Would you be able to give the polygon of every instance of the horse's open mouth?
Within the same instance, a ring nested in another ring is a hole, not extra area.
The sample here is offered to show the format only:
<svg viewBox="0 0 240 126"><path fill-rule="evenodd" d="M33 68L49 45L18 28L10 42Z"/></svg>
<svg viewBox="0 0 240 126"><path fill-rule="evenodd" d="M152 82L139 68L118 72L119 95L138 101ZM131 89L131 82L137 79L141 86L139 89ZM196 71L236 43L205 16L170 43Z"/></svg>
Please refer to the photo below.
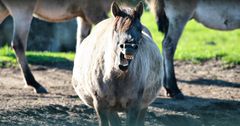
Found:
<svg viewBox="0 0 240 126"><path fill-rule="evenodd" d="M128 60L131 60L135 57L132 55L124 55L124 58Z"/></svg>
<svg viewBox="0 0 240 126"><path fill-rule="evenodd" d="M133 58L134 60L134 56L132 55L126 55L125 53L125 55L122 53L120 53L120 60L119 69L123 71L126 71L127 70L130 63Z"/></svg>

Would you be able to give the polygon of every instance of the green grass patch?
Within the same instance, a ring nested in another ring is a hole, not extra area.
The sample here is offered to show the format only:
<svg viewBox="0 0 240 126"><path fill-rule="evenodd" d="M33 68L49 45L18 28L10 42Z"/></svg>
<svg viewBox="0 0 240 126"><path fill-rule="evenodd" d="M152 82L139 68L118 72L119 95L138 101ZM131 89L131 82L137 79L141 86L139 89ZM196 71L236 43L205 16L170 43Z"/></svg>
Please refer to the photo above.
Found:
<svg viewBox="0 0 240 126"><path fill-rule="evenodd" d="M4 46L4 47L0 49L0 67L5 67L16 66L16 65L17 61L16 63L16 58L15 58L13 50L8 47L9 46Z"/></svg>
<svg viewBox="0 0 240 126"><path fill-rule="evenodd" d="M62 62L62 63L72 61L74 60L74 53L70 52L66 53L54 52L27 52L27 57L29 62L33 64L52 64Z"/></svg>
<svg viewBox="0 0 240 126"><path fill-rule="evenodd" d="M200 62L211 59L217 59L222 61L228 64L240 64L240 30L230 31L226 32L213 30L209 29L198 23L194 21L190 21L186 26L178 45L175 56L175 60L189 60L197 63ZM70 53L48 52L27 52L28 60L30 64L50 64L73 61L74 57L74 53ZM145 12L143 16L142 15L142 20L143 24L147 26L150 30L152 34L154 40L160 49L162 49L161 43L163 38L163 34L157 31L157 26L154 16L149 12ZM0 49L0 67L16 66L17 62L14 53L14 51L10 48L6 46Z"/></svg>
<svg viewBox="0 0 240 126"><path fill-rule="evenodd" d="M45 65L53 65L56 63L60 64L63 63L72 62L74 59L74 53L72 52L65 53L59 52L34 52L30 51L26 53L27 57L27 58L30 64ZM9 47L5 46L4 47L0 49L0 67L14 67L17 65L17 61L13 50Z"/></svg>

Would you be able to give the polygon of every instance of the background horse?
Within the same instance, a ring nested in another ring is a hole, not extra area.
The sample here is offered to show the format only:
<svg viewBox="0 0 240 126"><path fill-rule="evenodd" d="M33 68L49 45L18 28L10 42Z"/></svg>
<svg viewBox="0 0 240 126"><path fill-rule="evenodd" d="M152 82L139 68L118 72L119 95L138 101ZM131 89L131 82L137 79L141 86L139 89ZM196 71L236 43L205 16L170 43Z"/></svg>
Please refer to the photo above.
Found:
<svg viewBox="0 0 240 126"><path fill-rule="evenodd" d="M82 40L84 38L90 33L91 28L91 24L95 24L108 17L107 16L108 8L110 8L111 2L113 0L0 0L0 24L10 14L13 18L14 24L14 28L13 39L11 44L15 52L18 61L20 65L20 68L24 77L24 81L26 85L34 87L35 91L38 93L47 93L47 90L41 85L37 82L31 72L30 68L29 68L27 59L25 55L26 48L29 30L33 15L38 18L47 21L54 22L58 22L67 20L76 17L82 17L78 19L78 34L77 44L79 44Z"/></svg>
<svg viewBox="0 0 240 126"><path fill-rule="evenodd" d="M186 24L190 19L194 19L209 28L220 30L231 30L235 29L240 28L240 0L145 0L149 4L156 17L157 22L159 30L165 33L164 39L162 43L163 50L164 70L165 71L164 78L164 86L167 90L168 94L172 97L179 98L183 98L183 96L177 85L175 76L173 60L178 41Z"/></svg>
<svg viewBox="0 0 240 126"><path fill-rule="evenodd" d="M81 45L77 47L74 64L72 81L74 89L85 104L94 107L100 120L100 125L108 126L110 121L111 126L117 126L121 124L118 116L117 111L127 111L127 125L132 126L140 126L144 125L144 116L148 106L154 99L158 95L161 84L163 71L162 70L162 61L160 52L157 46L153 41L149 32L140 22L140 18L143 12L143 3L140 2L135 9L120 9L116 3L113 3L112 10L114 17L103 21L96 25L95 29L90 34L82 43Z"/></svg>

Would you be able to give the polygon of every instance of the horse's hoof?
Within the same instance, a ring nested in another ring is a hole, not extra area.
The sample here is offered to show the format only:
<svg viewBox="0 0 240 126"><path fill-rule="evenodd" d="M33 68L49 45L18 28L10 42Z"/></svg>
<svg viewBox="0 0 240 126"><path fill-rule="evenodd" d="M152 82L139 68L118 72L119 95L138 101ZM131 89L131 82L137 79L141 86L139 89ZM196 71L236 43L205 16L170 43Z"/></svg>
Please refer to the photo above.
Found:
<svg viewBox="0 0 240 126"><path fill-rule="evenodd" d="M184 100L185 99L184 95L180 92L170 97L174 98L172 99L180 100Z"/></svg>
<svg viewBox="0 0 240 126"><path fill-rule="evenodd" d="M48 92L44 87L40 86L39 88L35 89L35 92L39 94L41 94L48 93Z"/></svg>
<svg viewBox="0 0 240 126"><path fill-rule="evenodd" d="M167 96L177 100L183 100L184 98L184 96L181 91L174 92L169 89L166 89L167 93Z"/></svg>

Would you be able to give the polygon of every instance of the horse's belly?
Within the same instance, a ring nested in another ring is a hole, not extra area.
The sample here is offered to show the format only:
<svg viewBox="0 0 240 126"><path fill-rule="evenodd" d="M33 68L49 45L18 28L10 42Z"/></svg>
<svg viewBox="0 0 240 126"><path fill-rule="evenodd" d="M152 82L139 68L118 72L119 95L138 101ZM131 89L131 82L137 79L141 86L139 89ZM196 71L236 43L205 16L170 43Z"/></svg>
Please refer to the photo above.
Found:
<svg viewBox="0 0 240 126"><path fill-rule="evenodd" d="M80 6L77 7L76 3L73 3L72 0L60 0L62 1L54 0L39 0L35 8L34 15L36 17L40 19L52 22L58 22L67 20L77 16L78 16L82 15L78 12L80 12Z"/></svg>
<svg viewBox="0 0 240 126"><path fill-rule="evenodd" d="M231 30L235 29L240 28L240 1L236 0L225 1L219 0L221 1L214 0L212 1L200 1L198 4L194 17L197 21L201 23L207 27L215 29L224 30Z"/></svg>

